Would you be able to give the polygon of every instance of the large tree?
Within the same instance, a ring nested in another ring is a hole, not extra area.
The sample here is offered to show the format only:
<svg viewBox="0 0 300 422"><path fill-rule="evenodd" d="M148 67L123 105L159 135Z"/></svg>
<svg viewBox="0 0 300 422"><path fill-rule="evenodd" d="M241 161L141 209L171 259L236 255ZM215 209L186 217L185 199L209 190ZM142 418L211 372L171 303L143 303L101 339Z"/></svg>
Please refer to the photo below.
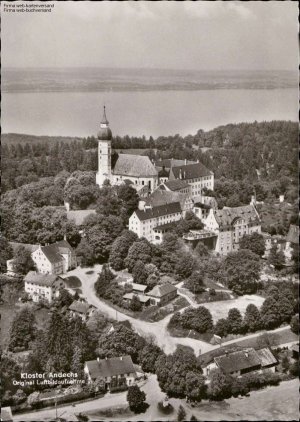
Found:
<svg viewBox="0 0 300 422"><path fill-rule="evenodd" d="M133 242L137 240L137 235L129 230L124 230L120 236L116 238L112 244L109 258L109 262L112 268L117 271L124 269L125 265L124 261L128 253L128 251Z"/></svg>
<svg viewBox="0 0 300 422"><path fill-rule="evenodd" d="M35 265L33 261L31 256L31 252L23 246L19 245L15 250L12 265L14 272L25 275L26 274L31 270L35 269Z"/></svg>
<svg viewBox="0 0 300 422"><path fill-rule="evenodd" d="M227 322L228 328L228 332L234 334L238 334L242 332L243 325L243 321L242 316L240 312L237 308L231 308L228 313Z"/></svg>
<svg viewBox="0 0 300 422"><path fill-rule="evenodd" d="M251 332L255 332L263 327L263 324L261 318L259 309L253 304L249 304L246 309L244 317L244 323L245 329Z"/></svg>
<svg viewBox="0 0 300 422"><path fill-rule="evenodd" d="M115 276L112 272L107 264L104 264L97 280L95 284L95 288L96 294L100 297L104 296L103 295L110 286L112 281L114 280Z"/></svg>
<svg viewBox="0 0 300 422"><path fill-rule="evenodd" d="M277 244L273 244L270 250L268 258L268 262L272 265L273 265L276 270L278 270L282 269L285 263L285 258L284 254L281 249L279 249Z"/></svg>
<svg viewBox="0 0 300 422"><path fill-rule="evenodd" d="M224 284L226 285L236 293L240 295L245 294L250 294L256 292L258 284L260 269L260 265L259 258L256 254L249 250L244 250L242 249L236 252L232 252L228 254L221 265L219 272L220 277Z"/></svg>
<svg viewBox="0 0 300 422"><path fill-rule="evenodd" d="M151 262L152 253L152 249L151 245L147 240L143 239L136 241L129 247L128 254L125 260L125 265L131 273L137 261L139 260L145 264Z"/></svg>
<svg viewBox="0 0 300 422"><path fill-rule="evenodd" d="M232 381L231 377L226 375L219 369L214 369L209 373L210 382L208 386L208 397L214 400L222 400L231 396L231 389Z"/></svg>
<svg viewBox="0 0 300 422"><path fill-rule="evenodd" d="M1 235L0 236L0 248L1 252L0 259L0 272L2 273L6 272L7 268L6 264L7 260L12 259L13 257L13 250L6 238Z"/></svg>
<svg viewBox="0 0 300 422"><path fill-rule="evenodd" d="M28 349L31 342L35 339L36 325L35 315L32 309L26 306L17 313L14 318L10 329L10 333L9 350L14 350L15 348L19 348Z"/></svg>
<svg viewBox="0 0 300 422"><path fill-rule="evenodd" d="M141 389L136 385L132 385L134 386L129 386L127 394L127 399L130 409L136 412L142 409L144 404L145 404L146 396L145 392L141 391Z"/></svg>
<svg viewBox="0 0 300 422"><path fill-rule="evenodd" d="M199 271L194 271L186 281L185 280L184 287L185 287L195 294L204 292L205 290L203 276L201 272Z"/></svg>
<svg viewBox="0 0 300 422"><path fill-rule="evenodd" d="M265 252L265 242L264 237L259 233L255 232L249 235L245 235L241 238L239 246L240 246L240 249L246 249L251 251L259 256L263 256Z"/></svg>
<svg viewBox="0 0 300 422"><path fill-rule="evenodd" d="M132 330L122 325L117 326L113 332L109 334L105 334L100 337L98 347L98 353L100 357L116 357L124 355L130 355L135 363L138 361L138 357L140 350L146 345L146 341Z"/></svg>
<svg viewBox="0 0 300 422"><path fill-rule="evenodd" d="M195 357L194 352L188 349L184 350L178 348L174 353L169 355L161 354L156 361L156 372L158 381L161 389L171 397L179 397L181 398L186 397L187 393L191 396L196 397L199 399L202 392L202 371L199 359ZM195 377L198 377L198 382L195 383Z"/></svg>
<svg viewBox="0 0 300 422"><path fill-rule="evenodd" d="M95 176L93 172L83 171L74 171L71 175L67 180L64 189L64 196L66 201L69 202L72 208L82 209L86 209L90 205L96 202L99 194L99 188L96 184L95 180Z"/></svg>

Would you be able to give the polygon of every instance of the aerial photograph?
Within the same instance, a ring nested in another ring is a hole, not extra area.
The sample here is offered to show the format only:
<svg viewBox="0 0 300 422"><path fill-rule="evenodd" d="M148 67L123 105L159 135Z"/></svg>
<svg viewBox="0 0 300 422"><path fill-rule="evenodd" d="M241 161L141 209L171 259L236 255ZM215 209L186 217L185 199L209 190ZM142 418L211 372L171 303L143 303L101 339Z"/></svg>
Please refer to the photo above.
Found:
<svg viewBox="0 0 300 422"><path fill-rule="evenodd" d="M299 222L298 171L299 103L298 2L292 1L100 1L2 1L1 6L1 171L0 298L1 328L1 421L25 422L280 421L299 421Z"/></svg>

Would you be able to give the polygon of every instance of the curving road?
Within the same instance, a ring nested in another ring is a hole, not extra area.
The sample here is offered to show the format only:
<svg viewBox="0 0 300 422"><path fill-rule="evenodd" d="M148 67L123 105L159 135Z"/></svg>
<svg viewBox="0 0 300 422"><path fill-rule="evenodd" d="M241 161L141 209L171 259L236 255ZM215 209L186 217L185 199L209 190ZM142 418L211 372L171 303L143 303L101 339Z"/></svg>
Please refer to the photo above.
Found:
<svg viewBox="0 0 300 422"><path fill-rule="evenodd" d="M155 322L150 322L144 321L130 317L125 314L118 312L107 304L99 299L95 294L94 285L98 277L98 274L101 270L101 266L99 264L93 268L94 272L93 274L86 274L90 269L78 267L74 270L68 273L67 276L77 276L82 282L81 290L83 295L89 303L95 306L109 317L120 321L125 320L129 320L138 333L143 336L151 336L155 337L157 344L167 353L172 353L176 348L177 344L180 344L192 347L197 355L201 349L201 353L206 352L216 347L205 342L189 338L176 338L171 336L167 330L167 326L172 315L169 315L162 320Z"/></svg>
<svg viewBox="0 0 300 422"><path fill-rule="evenodd" d="M77 267L75 270L69 272L66 276L77 276L81 281L82 285L81 287L82 293L88 302L96 307L109 317L116 320L129 320L137 332L144 337L151 336L155 338L158 345L167 353L172 353L178 344L192 347L196 355L204 353L219 347L218 345L214 345L198 340L191 338L177 338L170 335L167 326L172 315L169 315L163 319L157 322L152 322L144 321L130 317L114 309L100 299L95 294L94 285L103 266L97 264L93 269ZM227 315L229 308L236 307L243 313L249 303L254 303L260 307L264 299L262 297L254 295L246 295L236 299L216 302L202 303L201 306L206 306L212 314L214 321ZM253 334L226 342L222 345L230 344L248 338L260 336L262 332L258 332ZM187 299L190 304L195 308L201 305L197 304L181 290L179 294ZM281 327L272 331L274 332L287 329L287 327ZM94 273L87 274L91 269ZM181 287L180 282L176 287Z"/></svg>

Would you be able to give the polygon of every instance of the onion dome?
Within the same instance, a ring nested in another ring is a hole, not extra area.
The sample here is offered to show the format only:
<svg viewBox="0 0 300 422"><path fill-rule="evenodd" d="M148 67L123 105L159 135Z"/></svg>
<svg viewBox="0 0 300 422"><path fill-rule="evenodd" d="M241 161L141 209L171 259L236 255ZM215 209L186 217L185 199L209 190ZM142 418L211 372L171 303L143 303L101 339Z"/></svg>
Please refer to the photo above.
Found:
<svg viewBox="0 0 300 422"><path fill-rule="evenodd" d="M109 123L106 116L105 105L104 108L103 117L100 124L100 129L97 135L99 141L100 140L111 140L112 138L112 133L110 128L109 127Z"/></svg>

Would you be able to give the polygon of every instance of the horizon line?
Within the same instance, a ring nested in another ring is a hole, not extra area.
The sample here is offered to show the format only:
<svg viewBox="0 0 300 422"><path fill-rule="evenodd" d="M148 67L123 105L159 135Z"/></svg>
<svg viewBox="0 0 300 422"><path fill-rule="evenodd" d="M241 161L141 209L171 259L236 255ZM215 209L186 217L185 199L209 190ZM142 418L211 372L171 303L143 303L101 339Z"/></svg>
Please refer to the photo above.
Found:
<svg viewBox="0 0 300 422"><path fill-rule="evenodd" d="M9 69L18 70L26 70L24 69L33 70L40 70L53 69L57 70L62 69L93 69L112 70L110 69L119 70L144 70L175 71L198 72L232 72L230 71L239 72L273 72L277 71L286 72L293 72L298 73L298 69L277 68L267 69L260 68L252 69L246 68L240 69L236 68L216 69L207 68L207 69L178 68L172 68L150 67L123 67L101 66L93 66L95 65L87 66L83 66L79 65L73 66L72 65L68 66L8 66L2 65L2 70L11 70Z"/></svg>

